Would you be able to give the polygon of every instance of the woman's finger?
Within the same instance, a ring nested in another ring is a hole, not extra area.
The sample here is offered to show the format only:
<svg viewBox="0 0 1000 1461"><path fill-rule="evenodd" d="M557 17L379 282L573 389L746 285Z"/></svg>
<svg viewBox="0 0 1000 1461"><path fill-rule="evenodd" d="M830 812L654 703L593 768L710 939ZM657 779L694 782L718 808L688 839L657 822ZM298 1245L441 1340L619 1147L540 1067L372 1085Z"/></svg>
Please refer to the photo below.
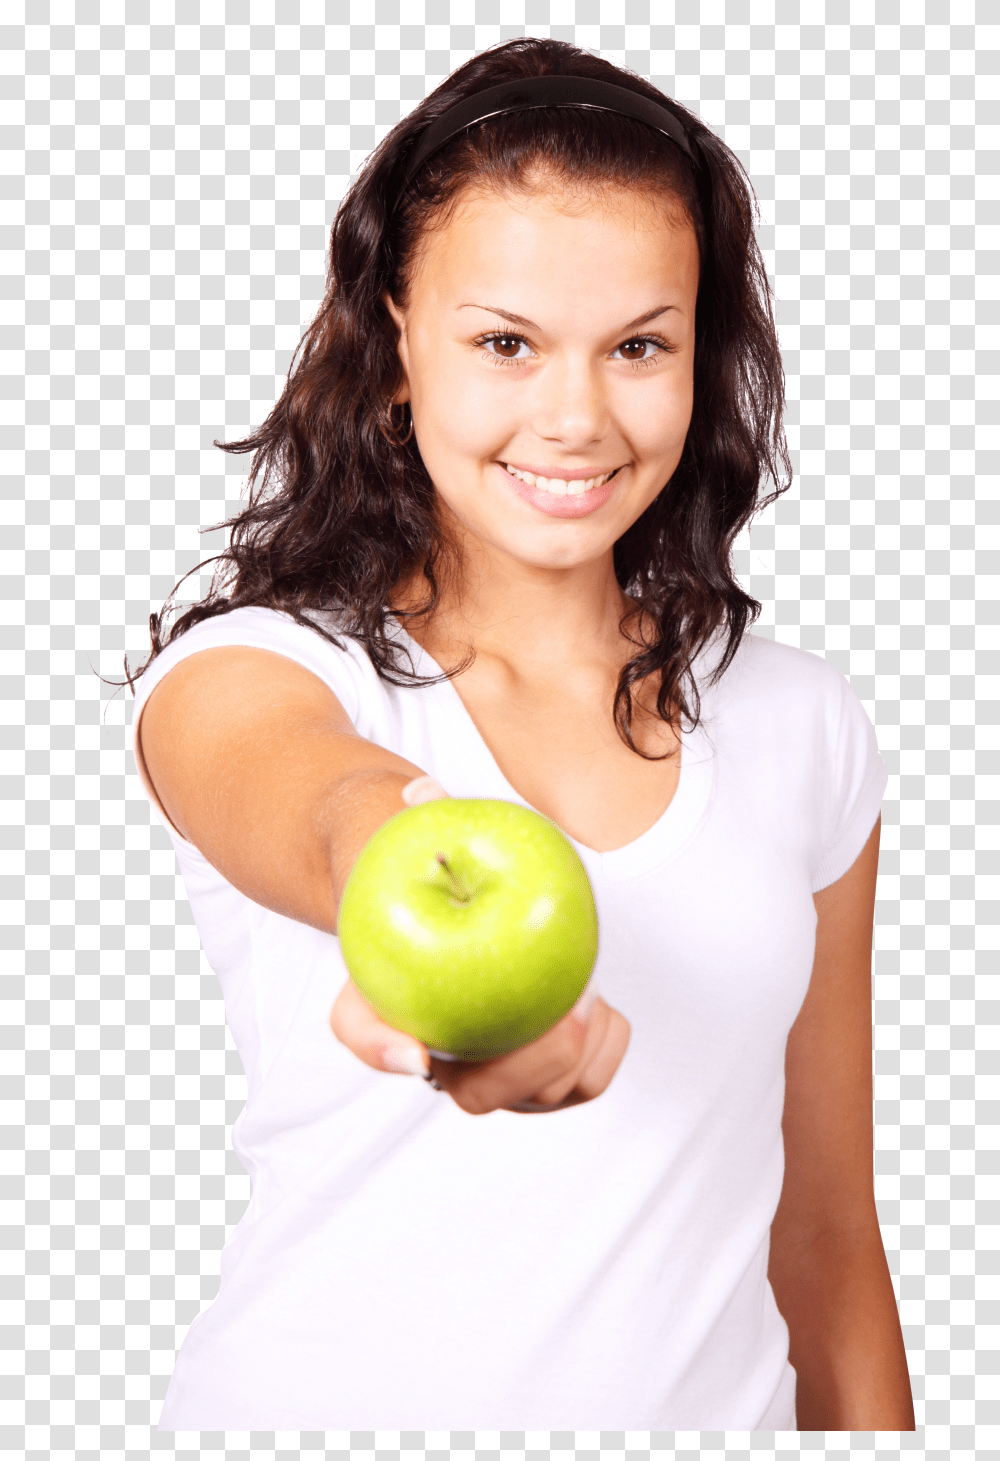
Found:
<svg viewBox="0 0 1000 1461"><path fill-rule="evenodd" d="M590 1010L574 1008L544 1035L508 1055L480 1064L434 1062L434 1076L461 1108L472 1114L484 1114L499 1109L538 1110L557 1107L571 1095L585 1101L602 1092L611 1080L626 1049L630 1033L628 1021L595 993L589 996Z"/></svg>
<svg viewBox="0 0 1000 1461"><path fill-rule="evenodd" d="M382 1020L349 978L341 990L332 1008L329 1022L334 1035L359 1059L376 1070L429 1077L430 1073L430 1059L426 1047L411 1036L392 1027Z"/></svg>
<svg viewBox="0 0 1000 1461"><path fill-rule="evenodd" d="M629 1043L631 1028L624 1016L595 995L592 1013L588 1021L585 1043L579 1060L571 1072L548 1085L539 1087L532 1099L538 1108L555 1107L572 1097L574 1103L593 1099L607 1088L619 1066Z"/></svg>
<svg viewBox="0 0 1000 1461"><path fill-rule="evenodd" d="M630 1041L631 1029L630 1023L620 1011L605 1005L607 1021L601 1037L596 1043L593 1053L585 1058L573 1089L587 1101L605 1092L623 1059Z"/></svg>
<svg viewBox="0 0 1000 1461"><path fill-rule="evenodd" d="M433 1060L433 1073L440 1084L463 1110L478 1115L508 1106L514 1101L532 1096L539 1087L546 1087L559 1080L576 1067L585 1042L585 1031L578 1021L564 1017L551 1029L536 1040L505 1055L483 1062Z"/></svg>
<svg viewBox="0 0 1000 1461"><path fill-rule="evenodd" d="M437 780L429 775L423 775L407 783L401 790L401 796L406 806L416 806L432 800L449 797L449 794Z"/></svg>
<svg viewBox="0 0 1000 1461"><path fill-rule="evenodd" d="M522 1077L517 1088L504 1099L495 1083L485 1084L479 1076L468 1077L453 1091L456 1101L466 1109L476 1111L503 1109L531 1113L553 1111L594 1099L607 1088L619 1066L629 1043L631 1028L625 1017L594 994L582 1044L571 1042L561 1048L562 1068L548 1078L540 1065L533 1071L535 1079L526 1085ZM572 1034L578 1018L575 1010L563 1020L551 1033ZM506 1086L510 1086L513 1072L507 1072Z"/></svg>
<svg viewBox="0 0 1000 1461"><path fill-rule="evenodd" d="M529 1098L540 1106L556 1106L572 1093L578 1090L583 1072L588 1069L606 1039L612 1011L604 1001L595 996L584 1022L585 1036L578 1058L570 1069L561 1074L556 1080L538 1085Z"/></svg>

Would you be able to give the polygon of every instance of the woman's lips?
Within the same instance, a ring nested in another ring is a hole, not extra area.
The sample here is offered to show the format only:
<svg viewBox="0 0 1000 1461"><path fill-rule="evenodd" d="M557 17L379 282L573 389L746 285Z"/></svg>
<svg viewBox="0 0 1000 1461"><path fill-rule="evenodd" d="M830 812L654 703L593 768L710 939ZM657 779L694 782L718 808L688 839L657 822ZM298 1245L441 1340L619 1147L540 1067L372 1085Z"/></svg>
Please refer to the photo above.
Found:
<svg viewBox="0 0 1000 1461"><path fill-rule="evenodd" d="M577 495L603 484L621 468L614 468L601 471L593 469L562 470L521 467L508 462L500 463L509 474L531 486L560 495Z"/></svg>
<svg viewBox="0 0 1000 1461"><path fill-rule="evenodd" d="M564 494L540 488L536 483L542 474L525 472L517 468L519 475L515 477L506 464L495 463L509 486L522 498L548 516L564 518L580 518L596 511L606 503L616 489L623 467L597 477L598 484L577 492L568 491ZM567 474L561 481L572 482L574 487L594 479L582 478L578 475L572 478ZM524 480L525 476L535 477L535 483ZM543 478L547 483L553 478Z"/></svg>

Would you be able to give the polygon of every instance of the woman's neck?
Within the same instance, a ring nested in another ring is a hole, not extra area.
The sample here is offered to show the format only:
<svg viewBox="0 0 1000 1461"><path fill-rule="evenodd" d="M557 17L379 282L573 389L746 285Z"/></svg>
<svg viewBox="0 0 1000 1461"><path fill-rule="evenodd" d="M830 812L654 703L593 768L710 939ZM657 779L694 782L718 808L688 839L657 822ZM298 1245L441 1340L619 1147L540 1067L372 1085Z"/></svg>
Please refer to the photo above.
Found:
<svg viewBox="0 0 1000 1461"><path fill-rule="evenodd" d="M498 663L518 679L544 680L560 666L563 673L614 672L638 651L639 617L633 616L622 631L619 623L635 602L623 593L612 575L611 583L593 580L588 593L567 593L563 585L479 581L475 591L455 592L439 579L440 599L433 615L399 619L409 635L443 668L454 668L475 648L477 660ZM427 581L419 572L392 594L393 612L418 610L430 596ZM646 638L649 643L652 630L647 620Z"/></svg>

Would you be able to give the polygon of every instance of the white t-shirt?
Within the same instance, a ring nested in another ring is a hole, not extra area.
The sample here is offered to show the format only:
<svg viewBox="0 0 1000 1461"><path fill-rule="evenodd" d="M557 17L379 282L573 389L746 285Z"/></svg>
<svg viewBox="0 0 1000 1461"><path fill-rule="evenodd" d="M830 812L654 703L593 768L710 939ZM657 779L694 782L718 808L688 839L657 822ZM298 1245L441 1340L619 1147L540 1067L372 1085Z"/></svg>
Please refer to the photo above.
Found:
<svg viewBox="0 0 1000 1461"><path fill-rule="evenodd" d="M252 1179L252 1201L222 1255L221 1290L185 1336L159 1421L162 1430L454 1429L505 1430L795 1429L795 1374L788 1362L788 1334L767 1280L769 1233L783 1179L784 1046L811 979L816 919L812 894L843 876L861 851L878 817L887 777L870 720L842 674L820 657L749 635L719 685L704 692L702 726L683 738L679 786L665 814L632 844L601 854L571 839L592 881L599 921L598 990L631 1021L631 1043L608 1089L596 1099L553 1114L468 1114L423 1081L369 1069L332 1036L327 1017L346 974L337 938L267 910L241 894L168 825L205 952L222 985L228 1021L247 1074L249 1098L233 1129L233 1146ZM279 612L251 607L199 624L166 649L139 680L134 725L152 688L184 657L217 645L259 646L296 660L330 687L361 734L435 776L452 796L524 801L505 779L450 681L423 688L385 685L356 640L339 649ZM441 671L395 620L389 620L422 676Z"/></svg>

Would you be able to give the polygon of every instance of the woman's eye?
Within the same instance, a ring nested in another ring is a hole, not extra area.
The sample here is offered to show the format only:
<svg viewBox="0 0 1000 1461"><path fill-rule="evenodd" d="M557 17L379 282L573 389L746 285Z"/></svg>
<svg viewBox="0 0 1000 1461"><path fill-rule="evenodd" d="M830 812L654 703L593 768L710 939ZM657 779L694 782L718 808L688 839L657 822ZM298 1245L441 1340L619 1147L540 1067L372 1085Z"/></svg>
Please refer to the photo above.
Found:
<svg viewBox="0 0 1000 1461"><path fill-rule="evenodd" d="M631 361L641 361L651 357L659 348L654 341L647 339L635 339L625 342L619 346L613 355L620 354L623 359Z"/></svg>
<svg viewBox="0 0 1000 1461"><path fill-rule="evenodd" d="M489 352L506 360L521 358L527 358L531 353L526 341L520 337L502 334L491 336L482 342L484 346Z"/></svg>

